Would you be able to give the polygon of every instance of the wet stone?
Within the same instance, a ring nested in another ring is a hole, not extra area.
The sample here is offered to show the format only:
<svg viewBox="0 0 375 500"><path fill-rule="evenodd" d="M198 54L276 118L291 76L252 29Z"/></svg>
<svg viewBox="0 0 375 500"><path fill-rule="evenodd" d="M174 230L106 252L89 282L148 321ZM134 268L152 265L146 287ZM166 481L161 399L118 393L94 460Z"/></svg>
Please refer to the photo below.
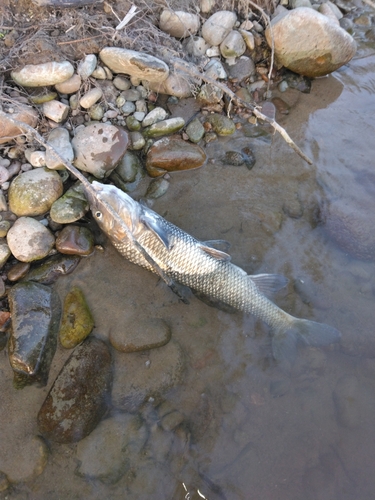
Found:
<svg viewBox="0 0 375 500"><path fill-rule="evenodd" d="M121 353L115 350L115 356L114 379L112 393L112 401L114 406L121 410L132 412L137 411L140 406L148 401L158 404L163 394L181 382L184 373L185 365L185 359L180 345L176 341L172 340L164 346L141 353Z"/></svg>
<svg viewBox="0 0 375 500"><path fill-rule="evenodd" d="M18 262L18 263L11 267L7 274L7 279L10 281L17 281L25 277L30 268L30 263L28 262Z"/></svg>
<svg viewBox="0 0 375 500"><path fill-rule="evenodd" d="M82 291L77 287L75 287L66 295L64 303L60 331L59 336L61 345L65 348L69 349L73 348L84 340L91 332L94 326L94 321Z"/></svg>
<svg viewBox="0 0 375 500"><path fill-rule="evenodd" d="M160 136L172 134L180 130L185 124L185 120L181 117L176 117L160 121L144 129L144 133L146 137L160 137Z"/></svg>
<svg viewBox="0 0 375 500"><path fill-rule="evenodd" d="M20 217L8 232L7 237L9 248L16 259L25 262L30 262L41 259L47 256L53 247L55 242L54 236L49 229L45 227L42 223L31 217Z"/></svg>
<svg viewBox="0 0 375 500"><path fill-rule="evenodd" d="M146 427L138 416L126 414L118 414L101 422L95 430L78 444L76 457L79 463L76 473L81 476L97 479L105 483L110 484L116 483L130 467L135 467L139 459L139 455L145 443L148 436L148 432Z"/></svg>
<svg viewBox="0 0 375 500"><path fill-rule="evenodd" d="M150 182L150 183L146 192L146 198L151 199L156 199L164 195L168 189L170 185L169 181L167 179L161 178L157 178Z"/></svg>
<svg viewBox="0 0 375 500"><path fill-rule="evenodd" d="M207 117L207 122L211 124L214 132L221 136L230 135L234 133L236 129L233 121L227 117L217 113L215 113Z"/></svg>
<svg viewBox="0 0 375 500"><path fill-rule="evenodd" d="M60 443L70 443L79 441L92 432L105 414L108 407L108 397L112 381L111 358L110 352L105 342L93 337L89 337L83 343L76 347L58 375L39 412L37 418L39 430L44 437Z"/></svg>
<svg viewBox="0 0 375 500"><path fill-rule="evenodd" d="M205 133L205 130L202 124L198 118L196 118L190 122L186 128L186 132L188 136L190 141L194 143L199 143L199 142L203 137Z"/></svg>
<svg viewBox="0 0 375 500"><path fill-rule="evenodd" d="M12 329L9 341L9 360L14 373L14 386L19 388L36 383L42 386L46 385L50 367L57 345L57 336L61 312L60 300L57 294L50 288L37 283L24 282L13 285L8 294L10 311L12 318Z"/></svg>
<svg viewBox="0 0 375 500"><path fill-rule="evenodd" d="M36 267L33 267L26 276L26 281L32 281L47 285L53 284L61 276L67 275L74 271L81 259L79 255L70 255L70 256L58 254L50 257L41 264Z"/></svg>
<svg viewBox="0 0 375 500"><path fill-rule="evenodd" d="M146 127L150 126L159 121L165 120L167 117L167 113L164 109L164 108L159 107L155 107L154 109L147 114L142 122L142 127Z"/></svg>
<svg viewBox="0 0 375 500"><path fill-rule="evenodd" d="M206 155L203 149L196 145L183 140L178 136L174 136L164 138L155 142L150 149L147 155L146 166L148 172L150 176L155 177L162 175L167 172L197 168L202 166L206 160Z"/></svg>
<svg viewBox="0 0 375 500"><path fill-rule="evenodd" d="M78 131L77 135L73 138L72 143L76 155L75 166L80 169L91 173L98 178L103 178L109 175L119 162L125 153L128 143L128 136L125 131L109 124L92 124Z"/></svg>
<svg viewBox="0 0 375 500"><path fill-rule="evenodd" d="M129 151L127 151L119 164L109 177L114 183L119 188L126 192L130 192L134 190L138 185L141 180L145 174L143 167L138 157L134 154Z"/></svg>
<svg viewBox="0 0 375 500"><path fill-rule="evenodd" d="M92 232L87 228L83 226L68 225L61 230L56 240L56 248L61 254L80 255L89 255L93 252L94 244L94 238Z"/></svg>
<svg viewBox="0 0 375 500"><path fill-rule="evenodd" d="M89 204L84 194L84 190L82 184L78 183L66 191L66 193L52 204L50 211L50 216L53 222L63 224L75 222L83 217L89 210Z"/></svg>
<svg viewBox="0 0 375 500"><path fill-rule="evenodd" d="M171 332L170 328L164 320L157 318L146 320L142 320L137 316L133 321L124 325L124 329L120 331L111 330L109 339L111 343L118 351L130 353L133 352L147 350L163 346L171 340Z"/></svg>

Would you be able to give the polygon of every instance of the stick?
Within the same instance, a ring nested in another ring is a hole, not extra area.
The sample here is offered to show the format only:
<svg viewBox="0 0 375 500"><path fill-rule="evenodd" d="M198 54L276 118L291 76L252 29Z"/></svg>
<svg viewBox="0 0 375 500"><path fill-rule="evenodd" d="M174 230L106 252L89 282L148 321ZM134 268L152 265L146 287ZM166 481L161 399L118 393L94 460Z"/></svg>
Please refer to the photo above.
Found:
<svg viewBox="0 0 375 500"><path fill-rule="evenodd" d="M96 192L89 182L78 169L60 155L56 149L44 140L42 136L37 131L27 124L14 119L0 110L0 119L6 119L12 123L22 131L22 130L33 136L42 146L51 151L56 158L79 180L81 181L85 189L94 199L98 199ZM178 288L171 278L167 275L134 237L122 220L109 204L102 200L99 201L101 202L112 216L121 226L129 240L151 266L156 274L173 290L183 302L188 303L187 301L179 291Z"/></svg>
<svg viewBox="0 0 375 500"><path fill-rule="evenodd" d="M118 30L119 30L126 26L130 21L136 14L137 7L134 5L132 5L132 6L121 22L117 25L115 29Z"/></svg>
<svg viewBox="0 0 375 500"><path fill-rule="evenodd" d="M279 125L275 120L268 117L259 111L256 106L246 102L241 99L224 84L214 79L209 77L198 71L192 69L185 64L180 60L172 57L172 62L175 68L180 71L186 73L195 78L199 78L208 83L219 88L231 98L236 103L251 110L256 117L270 124L283 138L290 147L311 166L313 164L312 160L296 145L284 128Z"/></svg>

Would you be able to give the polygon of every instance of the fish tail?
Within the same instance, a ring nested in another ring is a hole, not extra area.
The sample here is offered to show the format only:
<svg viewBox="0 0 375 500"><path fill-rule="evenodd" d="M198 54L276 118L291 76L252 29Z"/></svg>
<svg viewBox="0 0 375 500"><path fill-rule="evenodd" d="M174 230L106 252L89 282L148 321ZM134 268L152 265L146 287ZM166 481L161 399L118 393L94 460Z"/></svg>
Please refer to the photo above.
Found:
<svg viewBox="0 0 375 500"><path fill-rule="evenodd" d="M297 351L297 345L299 341L307 345L316 347L319 346L326 346L339 341L341 337L341 333L333 327L326 324L316 322L304 319L300 319L290 316L289 324L280 328L275 328L273 332L272 345L273 356L278 362L293 364L295 360Z"/></svg>

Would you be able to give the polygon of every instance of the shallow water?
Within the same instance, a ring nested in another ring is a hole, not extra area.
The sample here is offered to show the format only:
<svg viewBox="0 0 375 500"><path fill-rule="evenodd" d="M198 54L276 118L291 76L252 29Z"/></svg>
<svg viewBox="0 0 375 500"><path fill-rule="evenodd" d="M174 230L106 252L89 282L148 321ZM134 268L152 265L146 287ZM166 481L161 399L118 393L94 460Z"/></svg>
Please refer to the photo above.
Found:
<svg viewBox="0 0 375 500"><path fill-rule="evenodd" d="M151 432L148 454L135 458L132 474L126 474L113 486L75 476L75 445L52 445L49 461L41 477L2 495L8 498L75 498L220 499L305 500L314 499L366 500L375 496L373 465L375 461L375 363L374 310L375 276L374 263L355 259L339 247L318 221L321 208L332 200L340 200L354 211L371 209L374 190L373 158L375 73L375 55L369 51L332 75L315 81L310 95L290 90L280 96L291 105L290 115L277 118L315 163L309 167L276 135L272 141L245 137L241 131L208 147L208 154L213 160L200 170L173 174L169 191L152 207L167 219L202 240L227 239L231 244L232 261L250 273L282 273L290 279L289 286L274 298L283 309L296 316L330 324L342 332L342 344L324 349L301 347L291 373L285 374L272 360L268 327L238 314L229 314L210 307L192 297L188 306L181 303L155 276L127 262L106 242L104 250L81 262L74 274L58 281L57 288L62 298L74 284L82 287L96 321L95 334L106 339L110 331L122 331L133 318L164 318L172 327L172 337L182 345L187 365L183 383L164 397L184 415L191 437L186 446L176 446L179 436ZM0 409L2 454L22 453L22 435L37 434L35 416L49 389L27 388L17 393L12 389L10 369L3 355L0 363L2 403ZM254 168L224 166L219 159L225 151L240 149L247 145L254 149L257 160ZM54 361L50 384L60 369L65 354L59 351Z"/></svg>

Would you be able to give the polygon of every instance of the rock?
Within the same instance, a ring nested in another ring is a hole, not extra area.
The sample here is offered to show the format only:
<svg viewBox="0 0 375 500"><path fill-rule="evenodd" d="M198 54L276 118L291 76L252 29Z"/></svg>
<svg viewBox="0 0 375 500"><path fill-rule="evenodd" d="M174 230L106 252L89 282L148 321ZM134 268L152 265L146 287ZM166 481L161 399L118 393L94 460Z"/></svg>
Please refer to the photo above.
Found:
<svg viewBox="0 0 375 500"><path fill-rule="evenodd" d="M10 487L10 483L8 477L4 473L0 471L0 493L5 491Z"/></svg>
<svg viewBox="0 0 375 500"><path fill-rule="evenodd" d="M357 258L364 260L375 261L375 223L374 218L367 215L375 208L374 203L372 198L364 196L360 199L355 199L356 210L353 210L353 204L346 203L345 200L337 199L331 202L324 214L325 225L325 229L330 236L339 246L344 251Z"/></svg>
<svg viewBox="0 0 375 500"><path fill-rule="evenodd" d="M8 259L11 254L11 251L8 245L5 241L0 241L0 269L2 268Z"/></svg>
<svg viewBox="0 0 375 500"><path fill-rule="evenodd" d="M78 131L77 135L73 138L72 143L76 158L74 163L77 168L91 173L96 177L101 179L109 175L119 162L125 153L128 143L128 136L125 131L107 123L103 124L92 124Z"/></svg>
<svg viewBox="0 0 375 500"><path fill-rule="evenodd" d="M181 381L184 372L185 362L182 350L177 341L171 340L169 343L162 347L150 350L147 356L143 353L123 353L115 352L115 364L112 394L113 405L117 408L124 411L133 412L137 411L140 406L151 398L156 405L160 400L161 396Z"/></svg>
<svg viewBox="0 0 375 500"><path fill-rule="evenodd" d="M359 386L357 378L351 375L343 375L338 381L332 395L335 408L337 421L343 427L351 429L358 427L361 423L360 414L360 403L358 399L358 394Z"/></svg>
<svg viewBox="0 0 375 500"><path fill-rule="evenodd" d="M22 453L17 454L16 460L11 461L6 469L7 478L11 484L24 483L31 482L43 472L47 464L48 456L48 449L46 444L43 439L38 436L36 436L22 443Z"/></svg>
<svg viewBox="0 0 375 500"><path fill-rule="evenodd" d="M38 121L38 114L36 110L29 106L21 104L15 103L14 106L14 113L11 114L3 113L0 122L0 144L10 142L14 138L25 132L20 129L11 122L11 119L13 119L27 124L34 128Z"/></svg>
<svg viewBox="0 0 375 500"><path fill-rule="evenodd" d="M197 168L202 166L206 160L206 155L203 149L196 144L192 144L183 140L178 136L166 137L157 141L153 144L148 152L146 162L146 167L148 172L151 177L156 177L167 172Z"/></svg>
<svg viewBox="0 0 375 500"><path fill-rule="evenodd" d="M66 128L58 127L51 130L48 138L48 142L61 156L65 161L72 162L74 158L74 154L72 146L70 142L70 137L69 132ZM48 148L46 152L46 166L50 169L54 170L65 169L64 164L57 158L55 156L52 151Z"/></svg>
<svg viewBox="0 0 375 500"><path fill-rule="evenodd" d="M208 116L206 120L211 124L214 132L221 136L230 135L234 133L236 129L233 121L226 116L218 113L213 114Z"/></svg>
<svg viewBox="0 0 375 500"><path fill-rule="evenodd" d="M335 14L331 8L327 3L322 3L324 4L320 4L318 11L322 14L326 16L332 20L335 24L340 25L339 21Z"/></svg>
<svg viewBox="0 0 375 500"><path fill-rule="evenodd" d="M18 388L37 383L43 387L47 383L50 366L57 347L57 336L61 313L60 301L58 295L51 288L37 283L23 282L13 286L8 293L9 305L12 318L12 329L9 341L9 360L14 373L14 385Z"/></svg>
<svg viewBox="0 0 375 500"><path fill-rule="evenodd" d="M189 81L185 76L172 73L163 81L156 81L146 80L142 82L150 91L154 91L158 93L163 94L174 96L180 99L186 98L192 96L192 86Z"/></svg>
<svg viewBox="0 0 375 500"><path fill-rule="evenodd" d="M186 132L188 136L190 141L194 143L198 143L203 137L205 132L205 130L202 124L198 118L196 118L190 122L186 128Z"/></svg>
<svg viewBox="0 0 375 500"><path fill-rule="evenodd" d="M10 249L15 258L23 262L31 262L35 260L39 260L47 256L53 247L55 242L55 239L51 231L38 221L30 217L20 217L8 232L7 237L7 241Z"/></svg>
<svg viewBox="0 0 375 500"><path fill-rule="evenodd" d="M40 167L45 167L46 165L46 152L44 151L34 151L30 154L30 158L29 160L32 166L37 168Z"/></svg>
<svg viewBox="0 0 375 500"><path fill-rule="evenodd" d="M61 230L56 240L56 248L60 253L64 254L86 256L92 254L94 247L94 238L92 232L87 228L83 226L68 225Z"/></svg>
<svg viewBox="0 0 375 500"><path fill-rule="evenodd" d="M134 103L130 101L127 101L122 107L121 105L121 110L123 115L128 116L134 112L136 108Z"/></svg>
<svg viewBox="0 0 375 500"><path fill-rule="evenodd" d="M136 116L136 114L135 112L134 115L126 117L126 125L129 131L138 131L141 129L141 125L140 120L139 122ZM141 119L145 118L144 117L144 113L141 113ZM138 117L140 115L138 114L137 114Z"/></svg>
<svg viewBox="0 0 375 500"><path fill-rule="evenodd" d="M9 232L10 226L10 222L6 220L2 220L4 221L0 221L0 238L2 238L6 237L8 230Z"/></svg>
<svg viewBox="0 0 375 500"><path fill-rule="evenodd" d="M39 412L37 418L39 430L44 437L60 443L70 443L79 441L92 432L106 412L108 405L108 396L112 381L111 356L107 345L102 341L94 337L89 337L83 343L76 347L58 375Z"/></svg>
<svg viewBox="0 0 375 500"><path fill-rule="evenodd" d="M174 118L170 118L165 120L159 121L148 127L144 131L144 135L151 138L158 137L165 135L173 134L183 128L185 124L185 120L181 117L176 117Z"/></svg>
<svg viewBox="0 0 375 500"><path fill-rule="evenodd" d="M55 223L66 224L74 222L82 218L89 210L89 204L84 194L84 190L82 184L78 183L66 191L66 193L52 204L50 211L50 217Z"/></svg>
<svg viewBox="0 0 375 500"><path fill-rule="evenodd" d="M243 38L247 47L250 51L253 51L255 47L255 42L254 35L249 31L242 29L238 29L239 32Z"/></svg>
<svg viewBox="0 0 375 500"><path fill-rule="evenodd" d="M81 86L82 82L81 78L79 75L75 74L72 76L67 80L61 83L55 85L56 90L60 93L63 94L73 94L79 90Z"/></svg>
<svg viewBox="0 0 375 500"><path fill-rule="evenodd" d="M135 150L137 151L142 149L145 145L145 140L143 136L140 132L136 131L130 133L130 141L131 149Z"/></svg>
<svg viewBox="0 0 375 500"><path fill-rule="evenodd" d="M54 61L35 65L27 65L18 71L12 71L11 75L14 81L21 86L30 87L40 87L62 83L72 77L74 69L71 63L67 61L57 62Z"/></svg>
<svg viewBox="0 0 375 500"><path fill-rule="evenodd" d="M123 48L111 47L106 47L100 51L99 56L103 63L116 73L125 74L138 78L141 80L160 82L166 79L169 73L168 65L161 60L148 54Z"/></svg>
<svg viewBox="0 0 375 500"><path fill-rule="evenodd" d="M253 61L250 57L244 56L240 56L237 60L233 65L226 65L226 68L228 75L231 79L235 79L239 82L253 75L255 75L256 71L255 65Z"/></svg>
<svg viewBox="0 0 375 500"><path fill-rule="evenodd" d="M42 108L43 114L48 118L57 123L61 123L61 122L65 121L69 113L69 106L59 101L55 100L52 100L47 102L43 103Z"/></svg>
<svg viewBox="0 0 375 500"><path fill-rule="evenodd" d="M145 127L150 126L157 122L164 120L167 118L167 113L163 108L159 107L155 107L154 109L147 114L142 122L142 126Z"/></svg>
<svg viewBox="0 0 375 500"><path fill-rule="evenodd" d="M235 13L230 11L218 11L207 19L204 23L202 27L202 35L208 44L213 46L220 45L224 39L229 33L233 28L237 20L237 17Z"/></svg>
<svg viewBox="0 0 375 500"><path fill-rule="evenodd" d="M200 20L198 15L192 13L181 11L173 11L165 9L161 12L159 23L159 28L163 31L174 37L179 38L184 38L188 36L196 34L200 27Z"/></svg>
<svg viewBox="0 0 375 500"><path fill-rule="evenodd" d="M124 100L129 101L133 102L138 101L141 97L141 93L137 90L133 88L129 88L129 89L122 92L121 95L126 99Z"/></svg>
<svg viewBox="0 0 375 500"><path fill-rule="evenodd" d="M202 107L213 105L220 103L223 96L223 90L218 87L214 86L210 84L205 84L201 86L201 87L199 92L197 96L198 101Z"/></svg>
<svg viewBox="0 0 375 500"><path fill-rule="evenodd" d="M94 327L94 321L82 291L77 287L73 287L73 289L66 295L64 303L61 323L59 335L61 345L67 349L72 349L82 342L91 332Z"/></svg>
<svg viewBox="0 0 375 500"><path fill-rule="evenodd" d="M4 184L3 183L8 181L10 177L10 174L8 169L4 166L1 166L0 164L0 184Z"/></svg>
<svg viewBox="0 0 375 500"><path fill-rule="evenodd" d="M146 198L149 199L156 199L164 195L168 189L170 185L169 181L167 179L161 178L160 177L151 181L147 189L146 194Z"/></svg>
<svg viewBox="0 0 375 500"><path fill-rule="evenodd" d="M90 108L92 106L103 97L103 92L101 88L97 87L95 87L84 94L79 101L80 106L86 109Z"/></svg>
<svg viewBox="0 0 375 500"><path fill-rule="evenodd" d="M80 261L80 257L76 255L67 256L65 255L58 254L52 256L47 260L30 270L26 276L26 281L32 281L47 285L53 284L60 276L64 276L72 273Z"/></svg>
<svg viewBox="0 0 375 500"><path fill-rule="evenodd" d="M274 43L275 55L278 63L295 72L310 77L316 77L325 75L334 71L351 60L356 51L356 42L348 33L325 16L310 8L303 7L277 15L271 22ZM272 43L269 27L266 31L266 37L270 47Z"/></svg>
<svg viewBox="0 0 375 500"><path fill-rule="evenodd" d="M114 184L125 192L130 192L134 190L138 185L141 180L145 174L143 167L138 157L134 154L129 151L127 151L124 156L120 163L112 173L109 178L114 182Z"/></svg>
<svg viewBox="0 0 375 500"><path fill-rule="evenodd" d="M224 68L220 61L216 59L211 59L204 68L205 77L206 76L207 76L214 79L226 79L227 77L227 73Z"/></svg>
<svg viewBox="0 0 375 500"><path fill-rule="evenodd" d="M246 49L246 45L244 40L241 34L237 30L233 30L229 32L229 33L220 44L220 52L224 58L229 59L236 58L240 56L244 53Z"/></svg>
<svg viewBox="0 0 375 500"><path fill-rule="evenodd" d="M33 104L39 105L54 99L58 96L57 92L49 91L45 91L45 89L40 89L40 93L36 93L36 94L32 93L29 97L29 98Z"/></svg>
<svg viewBox="0 0 375 500"><path fill-rule="evenodd" d="M78 65L77 72L78 74L84 81L88 79L92 74L96 67L97 61L97 57L93 54L88 54Z"/></svg>
<svg viewBox="0 0 375 500"><path fill-rule="evenodd" d="M50 209L53 203L62 195L63 189L63 184L61 178L57 172L52 171L42 168L28 171L23 173L14 179L10 186L8 194L9 209L18 216L35 216L44 214Z"/></svg>
<svg viewBox="0 0 375 500"><path fill-rule="evenodd" d="M192 55L196 57L200 57L205 55L210 46L207 43L204 39L204 38L197 36L189 36L189 37L183 45L184 46L184 50L190 55Z"/></svg>
<svg viewBox="0 0 375 500"><path fill-rule="evenodd" d="M164 345L169 342L171 335L171 330L164 320L158 318L143 320L136 316L133 320L126 323L122 331L111 330L109 339L114 348L119 351L128 353L153 349Z"/></svg>
<svg viewBox="0 0 375 500"><path fill-rule="evenodd" d="M129 468L137 466L138 455L142 449L146 441L148 434L147 430L142 421L138 416L126 414L118 414L103 421L102 421L94 431L77 445L77 459L79 464L76 471L78 475L91 478L96 479L109 484L116 483L124 474Z"/></svg>
<svg viewBox="0 0 375 500"><path fill-rule="evenodd" d="M116 76L113 81L113 84L118 90L123 91L130 89L131 85L131 83L129 79L120 76Z"/></svg>
<svg viewBox="0 0 375 500"><path fill-rule="evenodd" d="M7 274L7 279L10 281L17 281L25 277L28 272L30 268L30 263L28 263L18 262L18 263L12 266L9 270Z"/></svg>

